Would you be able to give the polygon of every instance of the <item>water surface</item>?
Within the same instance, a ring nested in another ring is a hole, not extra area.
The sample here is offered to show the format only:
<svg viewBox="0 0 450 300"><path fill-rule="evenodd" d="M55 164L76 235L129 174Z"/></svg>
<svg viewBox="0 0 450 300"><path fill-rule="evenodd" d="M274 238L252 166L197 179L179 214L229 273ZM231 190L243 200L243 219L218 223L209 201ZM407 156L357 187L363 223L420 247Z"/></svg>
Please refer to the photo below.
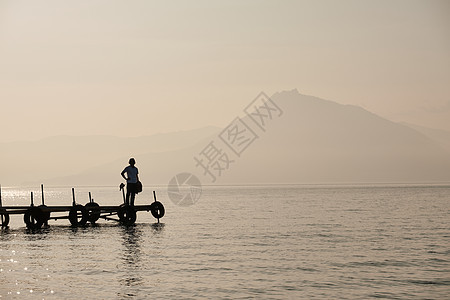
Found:
<svg viewBox="0 0 450 300"><path fill-rule="evenodd" d="M311 298L326 299L384 298L389 299L445 299L450 292L450 225L450 185L393 185L389 186L249 186L205 187L200 201L189 207L180 207L171 203L163 187L156 188L159 199L166 206L166 215L158 225L149 212L139 212L136 226L129 227L121 226L112 221L100 221L96 227L71 228L67 220L49 221L50 227L34 232L25 229L21 216L11 216L10 226L0 232L0 297L6 299L117 299L136 298L190 299L197 298L249 299L254 298L277 299ZM84 204L88 201L87 191L91 191L96 202L107 206L121 203L121 195L115 187L77 188L77 201ZM3 188L3 205L28 205L30 189ZM70 188L48 188L44 198L47 205L71 205ZM137 199L138 205L152 202L151 190L147 189ZM40 195L37 188L35 201L39 205Z"/></svg>

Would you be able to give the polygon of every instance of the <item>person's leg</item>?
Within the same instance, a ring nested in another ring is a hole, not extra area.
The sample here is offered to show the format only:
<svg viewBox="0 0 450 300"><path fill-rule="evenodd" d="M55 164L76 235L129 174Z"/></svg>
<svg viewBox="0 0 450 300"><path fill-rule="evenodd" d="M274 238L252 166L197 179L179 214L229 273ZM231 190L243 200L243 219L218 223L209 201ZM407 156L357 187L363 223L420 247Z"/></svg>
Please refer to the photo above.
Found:
<svg viewBox="0 0 450 300"><path fill-rule="evenodd" d="M130 202L129 201L130 199L131 189L128 183L127 186L127 190L125 204L128 205L129 205Z"/></svg>
<svg viewBox="0 0 450 300"><path fill-rule="evenodd" d="M130 202L131 200L130 205L133 206L134 206L135 196L136 194L133 192L131 192L130 195Z"/></svg>

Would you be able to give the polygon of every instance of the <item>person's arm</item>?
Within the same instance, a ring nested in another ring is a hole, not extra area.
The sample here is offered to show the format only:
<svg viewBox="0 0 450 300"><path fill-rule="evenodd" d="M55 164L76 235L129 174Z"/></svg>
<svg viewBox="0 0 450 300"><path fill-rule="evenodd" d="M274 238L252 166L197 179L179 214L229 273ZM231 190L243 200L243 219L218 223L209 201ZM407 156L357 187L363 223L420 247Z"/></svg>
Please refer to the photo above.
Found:
<svg viewBox="0 0 450 300"><path fill-rule="evenodd" d="M124 174L126 173L126 169L125 169L121 172L121 176L126 180L128 180L128 179Z"/></svg>

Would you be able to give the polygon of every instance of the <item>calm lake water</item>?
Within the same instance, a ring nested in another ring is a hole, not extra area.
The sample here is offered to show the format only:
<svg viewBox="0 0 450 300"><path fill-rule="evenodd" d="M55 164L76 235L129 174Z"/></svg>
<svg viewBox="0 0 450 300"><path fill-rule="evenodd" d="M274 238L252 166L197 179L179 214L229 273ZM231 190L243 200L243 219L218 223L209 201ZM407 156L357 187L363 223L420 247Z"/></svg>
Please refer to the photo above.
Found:
<svg viewBox="0 0 450 300"><path fill-rule="evenodd" d="M0 232L0 299L9 299L220 299L360 299L375 298L398 299L450 299L450 185L401 185L396 186L285 186L205 187L200 201L189 207L175 206L168 198L165 187L156 188L158 199L166 206L166 215L158 226L149 212L139 212L136 225L132 227L121 226L112 221L100 220L97 227L71 228L67 220L49 221L50 227L36 232L26 230L21 216L11 216L10 226ZM86 204L90 190L96 202L105 205L121 204L121 195L116 187L93 188L77 188L77 202ZM3 205L28 205L30 189L3 188ZM70 188L46 188L46 205L70 205L72 200ZM153 199L149 188L137 197L137 204L151 203ZM40 202L39 186L34 190L36 203Z"/></svg>

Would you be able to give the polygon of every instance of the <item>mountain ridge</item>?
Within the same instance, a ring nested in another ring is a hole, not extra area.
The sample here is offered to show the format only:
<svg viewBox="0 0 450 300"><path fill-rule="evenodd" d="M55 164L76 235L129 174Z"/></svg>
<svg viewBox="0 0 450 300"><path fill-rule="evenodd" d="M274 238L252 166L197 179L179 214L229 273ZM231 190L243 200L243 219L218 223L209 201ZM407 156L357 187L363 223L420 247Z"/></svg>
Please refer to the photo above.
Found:
<svg viewBox="0 0 450 300"><path fill-rule="evenodd" d="M393 122L356 105L345 105L315 97L301 94L296 90L275 93L271 98L283 111L280 117L274 116L264 132L247 116L240 116L243 121L253 127L258 137L239 157L233 154L218 138L223 129L213 127L194 138L186 133L178 136L182 141L190 140L189 144L180 143L180 139L171 143L186 146L161 149L161 151L135 151L137 156L125 151L111 159L98 164L91 168L87 166L56 176L39 177L45 182L52 184L114 185L121 180L120 173L130 156L136 156L142 179L148 182L160 184L168 183L171 177L181 172L189 172L195 174L205 184L302 183L356 183L397 182L401 183L418 182L450 182L450 152L426 134L403 124ZM194 159L211 140L217 142L235 161L216 178L217 182L212 182L203 169L196 165ZM105 153L105 149L99 149L99 156Z"/></svg>

